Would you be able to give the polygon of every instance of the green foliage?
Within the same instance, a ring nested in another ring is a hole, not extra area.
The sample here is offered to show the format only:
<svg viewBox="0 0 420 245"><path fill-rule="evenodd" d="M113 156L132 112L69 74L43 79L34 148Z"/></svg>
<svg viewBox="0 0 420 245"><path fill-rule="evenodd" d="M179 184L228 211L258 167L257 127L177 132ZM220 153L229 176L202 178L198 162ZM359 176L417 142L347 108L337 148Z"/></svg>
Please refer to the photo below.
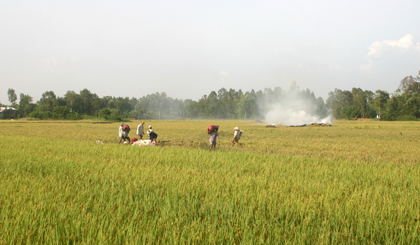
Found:
<svg viewBox="0 0 420 245"><path fill-rule="evenodd" d="M71 113L69 108L65 106L57 106L59 107L55 107L53 110L54 119L67 119L68 115Z"/></svg>
<svg viewBox="0 0 420 245"><path fill-rule="evenodd" d="M105 108L99 111L99 117L106 119L104 120L115 121L121 121L122 119L120 115L119 115L117 110L113 109Z"/></svg>
<svg viewBox="0 0 420 245"><path fill-rule="evenodd" d="M380 90L376 90L376 92L374 96L374 107L381 117L383 111L385 110L386 105L390 98L389 93L388 93L385 91Z"/></svg>
<svg viewBox="0 0 420 245"><path fill-rule="evenodd" d="M391 121L395 120L418 119L420 118L420 70L419 72L419 76L415 77L409 76L405 77L400 83L399 87L391 97L386 91L378 90L374 93L368 90L364 91L359 88L353 88L352 91L342 91L336 88L334 92L330 92L327 101L327 105L331 107L335 118L374 118L376 114L380 115L381 120L387 120Z"/></svg>
<svg viewBox="0 0 420 245"><path fill-rule="evenodd" d="M361 114L360 110L359 110L354 106L347 106L343 108L342 117L348 119L354 119L361 118Z"/></svg>
<svg viewBox="0 0 420 245"><path fill-rule="evenodd" d="M109 108L105 108L101 110L100 109L98 116L105 119L106 120L108 120L110 117L112 112L111 111Z"/></svg>
<svg viewBox="0 0 420 245"><path fill-rule="evenodd" d="M70 111L70 109L65 106L58 106L53 109L53 112L48 111L42 112L44 111L39 111L37 110L30 113L29 116L35 118L42 120L52 119L65 120L74 120L81 119L81 117L77 114Z"/></svg>
<svg viewBox="0 0 420 245"><path fill-rule="evenodd" d="M20 116L23 117L29 116L30 113L35 110L36 106L37 105L32 103L33 98L29 95L28 95L21 93L20 96L20 100L18 110Z"/></svg>
<svg viewBox="0 0 420 245"><path fill-rule="evenodd" d="M398 101L399 106L398 111L399 109L399 114L404 115L412 116L418 118L420 118L420 93L416 93L412 94L408 93L403 93L403 94L395 96Z"/></svg>
<svg viewBox="0 0 420 245"><path fill-rule="evenodd" d="M116 109L112 109L111 112L111 116L110 114L109 120L116 121L121 121L122 119L121 115L119 115L118 111Z"/></svg>
<svg viewBox="0 0 420 245"><path fill-rule="evenodd" d="M400 113L399 110L399 102L397 98L398 97L393 96L386 105L386 107L385 111L381 116L381 120L392 121L396 120Z"/></svg>
<svg viewBox="0 0 420 245"><path fill-rule="evenodd" d="M52 112L48 111L45 112L41 111L34 111L30 113L29 116L35 118L43 120L46 119L52 119L53 117L53 116Z"/></svg>
<svg viewBox="0 0 420 245"><path fill-rule="evenodd" d="M329 92L329 97L327 100L327 104L332 108L334 117L339 119L346 118L373 118L376 116L376 112L374 102L376 97L374 93L368 90L363 90L359 88L353 88L352 91L342 91L337 89L333 92Z"/></svg>
<svg viewBox="0 0 420 245"><path fill-rule="evenodd" d="M8 98L10 102L12 105L13 107L16 104L17 98L15 91L13 88L9 88L8 91Z"/></svg>
<svg viewBox="0 0 420 245"><path fill-rule="evenodd" d="M238 113L241 118L246 119L255 117L257 111L256 96L252 93L246 93L243 97L239 99L238 106Z"/></svg>
<svg viewBox="0 0 420 245"><path fill-rule="evenodd" d="M395 93L385 106L385 111L382 116L380 120L416 120L420 118L420 77L414 78L410 76L405 78L401 81L399 89Z"/></svg>
<svg viewBox="0 0 420 245"><path fill-rule="evenodd" d="M43 93L41 98L39 102L38 103L38 107L40 112L52 112L53 110L53 105L57 98L53 91L45 91L47 92Z"/></svg>

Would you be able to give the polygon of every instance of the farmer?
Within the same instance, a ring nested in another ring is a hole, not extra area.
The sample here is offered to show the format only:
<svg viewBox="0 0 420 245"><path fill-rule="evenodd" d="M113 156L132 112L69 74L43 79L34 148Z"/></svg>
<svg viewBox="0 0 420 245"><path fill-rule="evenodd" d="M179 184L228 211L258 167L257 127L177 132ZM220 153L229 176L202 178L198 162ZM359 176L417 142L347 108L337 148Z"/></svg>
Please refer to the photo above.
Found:
<svg viewBox="0 0 420 245"><path fill-rule="evenodd" d="M150 138L150 142L151 141L156 143L156 140L158 136L154 131L151 125L149 125L149 127L147 128L149 128L147 132Z"/></svg>
<svg viewBox="0 0 420 245"><path fill-rule="evenodd" d="M239 138L240 140L242 133L245 131L240 130L239 127L236 126L234 129L235 130L233 138L231 141L234 145L235 143L238 144Z"/></svg>
<svg viewBox="0 0 420 245"><path fill-rule="evenodd" d="M124 123L121 123L121 126L119 128L119 139L120 137L119 144L120 144L122 140L126 140L130 141L130 138L128 136L128 131L127 131L123 129Z"/></svg>
<svg viewBox="0 0 420 245"><path fill-rule="evenodd" d="M209 137L210 145L210 151L213 147L215 150L216 146L216 137L219 141L220 144L220 140L219 135L217 131L217 129L213 129L210 133L210 139Z"/></svg>
<svg viewBox="0 0 420 245"><path fill-rule="evenodd" d="M137 130L137 135L138 135L140 140L141 140L144 134L144 128L143 124L144 126L144 121L143 121L138 125Z"/></svg>

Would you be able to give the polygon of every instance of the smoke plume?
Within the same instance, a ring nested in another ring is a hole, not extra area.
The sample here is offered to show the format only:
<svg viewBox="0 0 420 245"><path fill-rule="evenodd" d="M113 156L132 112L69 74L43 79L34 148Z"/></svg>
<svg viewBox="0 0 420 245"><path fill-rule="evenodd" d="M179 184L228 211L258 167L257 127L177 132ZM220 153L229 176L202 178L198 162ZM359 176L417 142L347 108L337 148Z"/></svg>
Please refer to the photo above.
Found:
<svg viewBox="0 0 420 245"><path fill-rule="evenodd" d="M312 123L321 123L332 124L332 116L329 112L322 98L316 99L313 93L308 90L304 91L300 91L294 87L294 88L289 91L282 91L279 96L269 99L259 102L260 109L265 110L265 119L269 124L286 125L300 125Z"/></svg>

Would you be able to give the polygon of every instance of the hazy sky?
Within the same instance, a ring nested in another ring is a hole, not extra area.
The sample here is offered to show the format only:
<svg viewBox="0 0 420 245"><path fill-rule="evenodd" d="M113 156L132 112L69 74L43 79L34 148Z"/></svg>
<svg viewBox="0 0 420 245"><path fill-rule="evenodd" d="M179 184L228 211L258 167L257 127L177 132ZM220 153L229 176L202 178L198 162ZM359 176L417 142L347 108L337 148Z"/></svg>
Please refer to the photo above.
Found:
<svg viewBox="0 0 420 245"><path fill-rule="evenodd" d="M38 1L0 0L0 102L8 104L7 89L14 88L18 97L22 93L28 94L38 100L43 92L53 90L57 96L62 96L69 90L79 91L86 88L101 97L106 96L139 97L156 92L166 92L170 97L184 99L190 98L196 100L223 87L246 91L280 87L288 90L293 80L302 90L307 88L326 99L329 91L336 89L349 90L354 87L375 91L379 89L394 93L403 77L410 75L417 75L420 69L420 0L347 1L308 0L278 1L250 0L152 1L85 1Z"/></svg>

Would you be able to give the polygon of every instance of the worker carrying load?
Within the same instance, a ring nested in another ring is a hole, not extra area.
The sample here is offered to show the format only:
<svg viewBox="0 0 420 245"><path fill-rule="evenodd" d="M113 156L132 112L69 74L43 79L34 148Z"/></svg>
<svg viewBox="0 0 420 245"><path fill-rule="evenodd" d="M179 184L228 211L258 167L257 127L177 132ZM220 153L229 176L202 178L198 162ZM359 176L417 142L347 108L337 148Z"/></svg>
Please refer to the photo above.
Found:
<svg viewBox="0 0 420 245"><path fill-rule="evenodd" d="M219 128L219 125L209 125L207 128L208 134L210 134L212 132L217 132Z"/></svg>
<svg viewBox="0 0 420 245"><path fill-rule="evenodd" d="M130 127L129 126L124 124L125 123L121 123L121 126L119 128L119 138L120 138L119 142L120 144L122 140L126 141L127 139L129 143L130 142L130 138L128 136L130 129Z"/></svg>
<svg viewBox="0 0 420 245"><path fill-rule="evenodd" d="M132 130L130 128L129 125L125 125L127 124L123 125L123 130L128 132Z"/></svg>
<svg viewBox="0 0 420 245"><path fill-rule="evenodd" d="M240 130L239 127L236 126L234 129L235 130L233 138L231 141L234 145L235 143L238 144L239 138L240 140L242 134L243 134L244 131Z"/></svg>
<svg viewBox="0 0 420 245"><path fill-rule="evenodd" d="M218 139L220 144L220 140L218 132L219 126L217 125L210 125L207 127L208 133L209 135L210 133L209 143L210 141L210 150L216 148L216 140Z"/></svg>

